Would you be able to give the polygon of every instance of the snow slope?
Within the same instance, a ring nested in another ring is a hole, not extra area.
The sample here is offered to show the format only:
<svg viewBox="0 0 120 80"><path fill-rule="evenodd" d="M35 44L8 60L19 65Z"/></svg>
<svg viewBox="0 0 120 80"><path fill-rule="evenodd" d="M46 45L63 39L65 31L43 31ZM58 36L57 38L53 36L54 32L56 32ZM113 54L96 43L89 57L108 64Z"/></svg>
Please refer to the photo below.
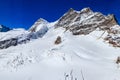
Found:
<svg viewBox="0 0 120 80"><path fill-rule="evenodd" d="M65 28L63 27L58 27L58 25L56 29L55 25L60 21L58 19L58 21L51 23L44 24L48 29L46 33L40 38L35 39L26 44L20 44L16 46L12 46L6 49L1 49L0 52L0 80L119 80L120 78L120 71L119 64L116 64L117 57L120 56L120 48L118 47L114 47L105 40L104 41L105 37L109 35L109 31L105 30L102 30L98 27L86 35L82 34L78 35L73 35L73 33ZM39 25L38 23L37 27L31 27L36 29L32 32L35 33L45 27ZM54 44L58 36L60 36L62 41L60 44ZM8 37L16 36L17 35L17 31L14 33L10 32L4 34L9 35L8 34L12 35ZM118 31L119 27L120 26L116 25L112 27L113 32L117 30ZM118 38L119 33L115 34L110 33L110 35L114 37L116 35ZM29 31L19 30L22 34L24 32L29 33ZM91 29L93 27L87 27L88 29L90 28ZM2 39L8 38L3 36L4 38ZM82 11L86 10L87 9L83 9ZM87 28L82 28L83 30ZM62 22L59 23L62 24ZM4 33L0 33L1 34L3 34ZM18 34L19 36L19 31Z"/></svg>
<svg viewBox="0 0 120 80"><path fill-rule="evenodd" d="M102 38L99 38L103 32L104 31L97 31L97 30L93 32L89 35L83 36L85 35L73 36L69 31L65 33L63 28L59 28L57 29L51 28L48 32L44 37L30 42L29 44L25 44L14 47L11 47L7 49L1 50L0 51L0 57L1 55L0 62L0 79L3 80L52 80L83 80L82 75L83 75L85 79L86 80L119 80L120 76L120 71L117 64L115 62L116 58L120 55L120 50L119 48L115 48L105 42L104 42ZM54 45L54 42L57 36L61 36L62 38L62 43L58 45ZM83 73L81 75L81 70L82 72Z"/></svg>

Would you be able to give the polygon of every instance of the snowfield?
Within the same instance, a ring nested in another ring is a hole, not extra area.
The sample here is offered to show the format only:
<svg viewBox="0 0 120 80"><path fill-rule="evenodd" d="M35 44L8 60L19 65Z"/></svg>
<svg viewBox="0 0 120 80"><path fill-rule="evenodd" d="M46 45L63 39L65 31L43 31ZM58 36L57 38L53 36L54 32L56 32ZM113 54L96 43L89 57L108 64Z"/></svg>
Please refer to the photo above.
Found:
<svg viewBox="0 0 120 80"><path fill-rule="evenodd" d="M88 35L84 35L74 36L68 31L66 32L65 33L63 28L59 28L57 29L51 28L44 36L43 38L40 38L36 40L31 41L30 43L19 45L15 47L11 47L7 49L0 50L0 80L83 80L84 77L84 80L119 80L120 78L120 71L119 66L115 62L117 58L120 54L120 48L115 48L103 41L102 37L108 33L104 34L101 38L99 38L103 32L104 31L97 31L97 30ZM57 36L61 36L62 40L62 43L58 45L55 45L54 42L56 40Z"/></svg>

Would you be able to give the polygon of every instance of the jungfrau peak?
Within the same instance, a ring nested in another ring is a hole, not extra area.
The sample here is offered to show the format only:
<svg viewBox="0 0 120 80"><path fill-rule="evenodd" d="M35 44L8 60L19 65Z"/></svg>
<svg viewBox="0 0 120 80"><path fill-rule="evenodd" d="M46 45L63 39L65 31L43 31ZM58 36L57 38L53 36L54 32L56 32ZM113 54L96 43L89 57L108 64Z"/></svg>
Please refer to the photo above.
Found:
<svg viewBox="0 0 120 80"><path fill-rule="evenodd" d="M115 20L114 16L112 15L110 15L106 16L99 12L94 12L89 8L85 8L80 11L76 11L72 9L71 9L61 17L58 21L55 26L58 27L63 27L67 29L65 30L69 30L75 35L84 34L88 34L93 31L97 28L101 29L105 29L111 27L118 24L117 23Z"/></svg>

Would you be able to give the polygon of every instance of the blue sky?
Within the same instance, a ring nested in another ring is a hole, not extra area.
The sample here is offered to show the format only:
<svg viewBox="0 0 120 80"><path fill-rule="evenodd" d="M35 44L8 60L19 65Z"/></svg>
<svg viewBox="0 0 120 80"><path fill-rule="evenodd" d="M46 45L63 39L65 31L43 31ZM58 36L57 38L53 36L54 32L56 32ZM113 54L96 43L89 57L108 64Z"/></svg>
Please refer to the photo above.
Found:
<svg viewBox="0 0 120 80"><path fill-rule="evenodd" d="M90 7L93 11L97 11L101 12L106 15L109 14L115 14L115 15L120 23L120 0L0 0L0 24L2 24L12 28L16 28L21 27L28 29L37 19L42 18L43 18L49 21L50 22L54 21L61 17L69 8L73 8L77 10L80 10L85 7Z"/></svg>

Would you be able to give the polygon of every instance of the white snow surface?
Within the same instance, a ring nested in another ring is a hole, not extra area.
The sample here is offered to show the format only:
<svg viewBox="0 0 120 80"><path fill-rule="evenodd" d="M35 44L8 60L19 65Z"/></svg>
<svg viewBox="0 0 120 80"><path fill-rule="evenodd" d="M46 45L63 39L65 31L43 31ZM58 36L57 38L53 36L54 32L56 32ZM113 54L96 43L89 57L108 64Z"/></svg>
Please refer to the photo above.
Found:
<svg viewBox="0 0 120 80"><path fill-rule="evenodd" d="M28 34L29 32L21 28L17 28L19 29L14 29L7 32L0 32L0 41L7 40L8 39L17 37L21 35Z"/></svg>
<svg viewBox="0 0 120 80"><path fill-rule="evenodd" d="M103 37L108 34L106 32L102 37L100 36L104 33L103 31L99 31L98 29L88 35L80 35L76 36L72 35L72 33L68 31L67 32L62 28L58 28L54 29L54 27L51 27L47 33L41 38L28 42L30 43L20 45L6 49L4 49L0 50L0 80L119 80L120 78L120 70L119 65L116 64L115 61L120 54L120 48L115 48L110 45L103 40ZM19 30L18 32L15 30L13 34L12 31L7 32L5 36L12 35L10 36L15 36L25 31L23 30ZM62 42L61 44L55 45L54 43L56 39L59 36L61 36ZM5 37L1 35L4 33L0 33L1 37Z"/></svg>

